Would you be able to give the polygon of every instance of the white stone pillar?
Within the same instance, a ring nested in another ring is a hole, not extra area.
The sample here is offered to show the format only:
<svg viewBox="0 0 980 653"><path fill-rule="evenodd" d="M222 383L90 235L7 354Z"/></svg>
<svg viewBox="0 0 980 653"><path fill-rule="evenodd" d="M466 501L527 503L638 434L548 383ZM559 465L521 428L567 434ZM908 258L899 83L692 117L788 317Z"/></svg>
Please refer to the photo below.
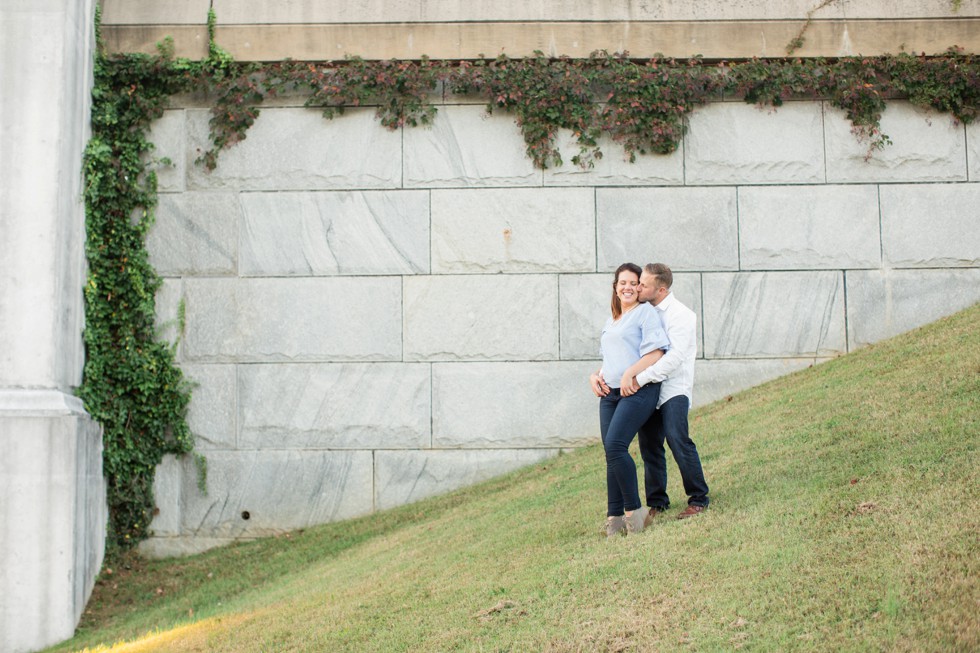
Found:
<svg viewBox="0 0 980 653"><path fill-rule="evenodd" d="M4 0L0 5L0 650L13 653L39 649L72 636L101 564L105 539L106 508L102 461L101 429L91 419L71 390L81 382L83 357L84 211L82 199L81 158L88 137L94 40L92 0Z"/></svg>

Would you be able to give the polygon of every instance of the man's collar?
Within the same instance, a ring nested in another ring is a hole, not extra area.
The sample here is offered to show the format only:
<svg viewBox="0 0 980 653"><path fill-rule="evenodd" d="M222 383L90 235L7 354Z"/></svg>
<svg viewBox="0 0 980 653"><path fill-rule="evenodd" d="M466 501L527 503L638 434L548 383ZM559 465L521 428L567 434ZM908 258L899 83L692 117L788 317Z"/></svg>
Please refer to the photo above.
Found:
<svg viewBox="0 0 980 653"><path fill-rule="evenodd" d="M656 308L661 311L665 311L674 300L673 292L671 291L660 303L655 305L655 309Z"/></svg>

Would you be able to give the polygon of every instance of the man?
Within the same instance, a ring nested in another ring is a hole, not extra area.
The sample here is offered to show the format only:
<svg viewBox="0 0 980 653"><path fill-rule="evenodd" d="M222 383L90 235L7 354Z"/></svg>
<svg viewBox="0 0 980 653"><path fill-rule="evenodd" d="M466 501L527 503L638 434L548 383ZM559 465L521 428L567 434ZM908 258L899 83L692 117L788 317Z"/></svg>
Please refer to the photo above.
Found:
<svg viewBox="0 0 980 653"><path fill-rule="evenodd" d="M696 314L675 298L671 291L672 273L668 266L658 263L645 265L640 280L640 302L650 302L660 313L670 344L670 349L661 359L634 377L632 386L621 391L626 396L635 392L643 385L653 382L662 382L657 410L639 431L639 446L645 469L645 489L650 512L647 518L647 524L670 506L667 491L667 473L664 445L666 441L679 468L685 491L688 496L688 506L677 517L683 519L697 515L709 506L708 489L695 443L688 436L688 414L691 404L696 347Z"/></svg>

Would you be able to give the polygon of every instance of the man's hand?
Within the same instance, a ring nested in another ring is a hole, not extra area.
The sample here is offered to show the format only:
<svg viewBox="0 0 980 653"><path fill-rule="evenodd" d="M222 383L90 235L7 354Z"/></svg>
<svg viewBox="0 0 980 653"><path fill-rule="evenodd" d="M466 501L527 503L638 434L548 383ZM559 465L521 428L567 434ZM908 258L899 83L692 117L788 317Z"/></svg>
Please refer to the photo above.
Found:
<svg viewBox="0 0 980 653"><path fill-rule="evenodd" d="M636 393L640 388L640 387L636 380L635 376L628 376L628 371L623 377L621 381L620 390L622 396L627 397Z"/></svg>
<svg viewBox="0 0 980 653"><path fill-rule="evenodd" d="M601 398L609 394L610 389L604 380L601 374L597 373L593 373L590 377L590 384L593 392L596 396Z"/></svg>

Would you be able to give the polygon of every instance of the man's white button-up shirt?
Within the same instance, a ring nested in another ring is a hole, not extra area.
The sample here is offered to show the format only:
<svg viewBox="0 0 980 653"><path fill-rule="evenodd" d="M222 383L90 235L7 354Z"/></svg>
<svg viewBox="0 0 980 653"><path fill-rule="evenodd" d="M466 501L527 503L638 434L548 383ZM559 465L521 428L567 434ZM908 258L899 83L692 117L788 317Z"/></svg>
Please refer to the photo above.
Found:
<svg viewBox="0 0 980 653"><path fill-rule="evenodd" d="M697 352L696 331L696 314L690 309L677 300L671 292L655 307L660 313L670 344L670 348L665 355L652 365L637 375L637 382L640 386L653 382L662 382L658 404L658 408L671 398L681 395L686 395L693 405L693 382L695 361Z"/></svg>

